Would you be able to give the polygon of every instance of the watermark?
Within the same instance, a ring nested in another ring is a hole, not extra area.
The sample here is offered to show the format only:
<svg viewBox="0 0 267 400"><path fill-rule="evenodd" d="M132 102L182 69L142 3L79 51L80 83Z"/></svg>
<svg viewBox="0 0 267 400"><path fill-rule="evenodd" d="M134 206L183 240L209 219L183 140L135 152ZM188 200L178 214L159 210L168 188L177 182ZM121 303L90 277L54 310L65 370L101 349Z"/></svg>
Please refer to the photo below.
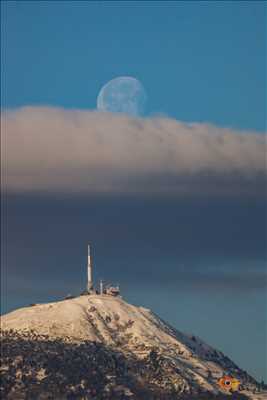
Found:
<svg viewBox="0 0 267 400"><path fill-rule="evenodd" d="M221 388L228 391L232 390L233 391L238 391L241 384L241 382L237 379L227 375L224 376L218 380L218 383Z"/></svg>

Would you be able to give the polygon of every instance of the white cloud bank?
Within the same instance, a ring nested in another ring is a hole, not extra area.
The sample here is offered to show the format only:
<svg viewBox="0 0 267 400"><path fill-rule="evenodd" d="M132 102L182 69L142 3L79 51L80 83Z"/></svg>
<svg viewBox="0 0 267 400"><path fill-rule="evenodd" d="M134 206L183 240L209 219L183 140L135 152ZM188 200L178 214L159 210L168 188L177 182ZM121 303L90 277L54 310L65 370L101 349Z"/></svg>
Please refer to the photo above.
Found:
<svg viewBox="0 0 267 400"><path fill-rule="evenodd" d="M266 150L264 135L251 132L241 132L200 123L187 124L168 118L160 117L137 119L125 116L91 111L72 110L44 107L25 107L15 110L3 112L1 122L2 183L4 190L14 192L28 192L39 191L77 193L96 193L100 192L115 193L196 193L221 194L246 193L262 191L266 172L265 160Z"/></svg>

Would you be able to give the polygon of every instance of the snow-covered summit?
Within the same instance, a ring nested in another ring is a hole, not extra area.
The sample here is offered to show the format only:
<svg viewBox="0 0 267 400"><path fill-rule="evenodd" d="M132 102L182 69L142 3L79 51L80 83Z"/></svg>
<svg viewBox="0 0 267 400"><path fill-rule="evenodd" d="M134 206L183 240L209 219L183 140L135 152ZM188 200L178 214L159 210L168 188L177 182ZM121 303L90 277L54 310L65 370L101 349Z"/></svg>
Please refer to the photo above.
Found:
<svg viewBox="0 0 267 400"><path fill-rule="evenodd" d="M107 346L111 349L119 350L126 357L135 357L139 360L150 360L151 354L159 363L161 375L166 376L181 392L186 393L204 391L215 394L221 391L217 380L228 372L241 381L243 385L250 391L255 390L257 383L247 373L243 371L221 352L208 345L197 337L185 334L173 328L148 309L129 304L121 298L104 295L86 295L82 296L52 303L40 304L19 309L2 316L2 329L24 332L34 331L37 335L42 335L50 340L59 338L67 343L78 343L89 341ZM159 385L164 384L161 378Z"/></svg>

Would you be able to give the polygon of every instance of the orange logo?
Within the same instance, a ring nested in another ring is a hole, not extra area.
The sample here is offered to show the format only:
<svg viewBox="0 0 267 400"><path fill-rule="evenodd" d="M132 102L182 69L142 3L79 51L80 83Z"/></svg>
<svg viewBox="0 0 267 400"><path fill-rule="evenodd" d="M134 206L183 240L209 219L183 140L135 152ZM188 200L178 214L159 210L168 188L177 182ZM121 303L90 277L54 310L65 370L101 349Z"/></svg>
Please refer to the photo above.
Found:
<svg viewBox="0 0 267 400"><path fill-rule="evenodd" d="M241 382L237 379L226 375L224 376L218 380L218 383L222 389L229 391L232 390L232 391L236 391L238 390L241 383L239 383Z"/></svg>

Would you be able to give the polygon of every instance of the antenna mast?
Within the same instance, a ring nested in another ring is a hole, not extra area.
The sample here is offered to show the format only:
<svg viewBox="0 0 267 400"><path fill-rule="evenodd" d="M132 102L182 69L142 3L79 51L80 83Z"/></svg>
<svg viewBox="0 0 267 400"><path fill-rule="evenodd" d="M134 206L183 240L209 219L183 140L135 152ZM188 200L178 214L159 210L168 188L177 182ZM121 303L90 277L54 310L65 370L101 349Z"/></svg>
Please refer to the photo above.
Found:
<svg viewBox="0 0 267 400"><path fill-rule="evenodd" d="M90 251L90 246L88 243L88 255L87 272L87 291L90 292L93 290L92 270L91 256Z"/></svg>

